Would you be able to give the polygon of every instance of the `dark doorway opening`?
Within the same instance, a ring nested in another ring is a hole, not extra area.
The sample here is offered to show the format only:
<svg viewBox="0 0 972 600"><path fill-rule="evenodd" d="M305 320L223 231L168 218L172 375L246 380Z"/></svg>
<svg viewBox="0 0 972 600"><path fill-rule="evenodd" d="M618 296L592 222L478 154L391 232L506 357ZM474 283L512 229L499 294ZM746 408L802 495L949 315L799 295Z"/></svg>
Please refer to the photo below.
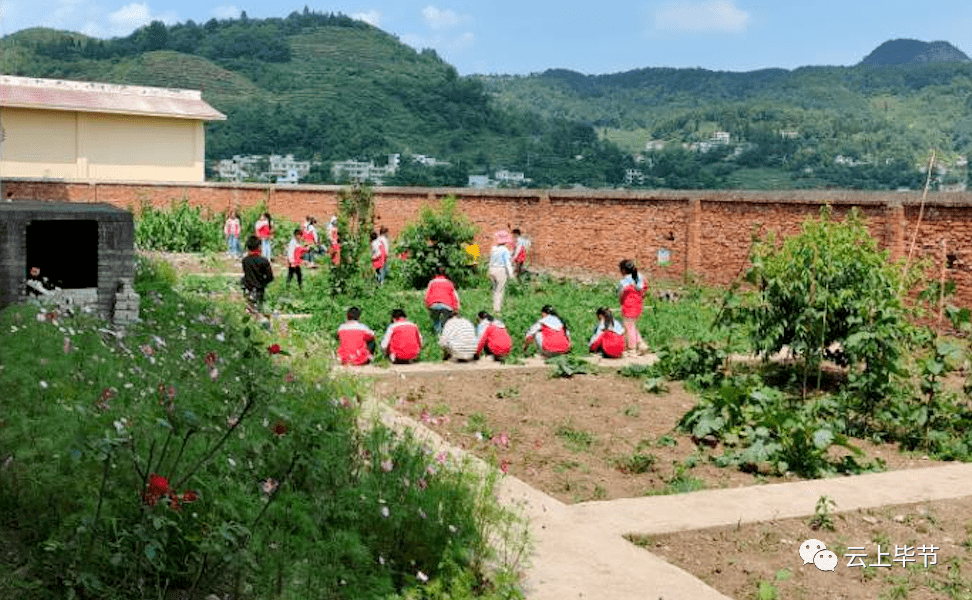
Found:
<svg viewBox="0 0 972 600"><path fill-rule="evenodd" d="M35 266L41 269L41 275L57 286L65 289L94 288L98 287L98 223L94 220L35 220L28 223L26 236L27 266L28 271Z"/></svg>

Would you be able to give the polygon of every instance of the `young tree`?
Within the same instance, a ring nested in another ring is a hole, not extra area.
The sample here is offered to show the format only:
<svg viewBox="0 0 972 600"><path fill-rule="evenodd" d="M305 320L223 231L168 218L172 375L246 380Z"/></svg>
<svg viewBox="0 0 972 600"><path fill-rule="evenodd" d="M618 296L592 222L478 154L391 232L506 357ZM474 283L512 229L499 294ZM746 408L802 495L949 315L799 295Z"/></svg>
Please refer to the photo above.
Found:
<svg viewBox="0 0 972 600"><path fill-rule="evenodd" d="M807 219L800 233L777 244L772 236L754 243L750 257L752 265L747 274L748 281L757 287L756 301L736 312L736 317L747 321L754 350L768 356L787 346L802 363L806 390L808 375L816 370L819 384L820 364L826 357L848 364L848 384L859 400L861 412L869 416L894 385L893 376L900 373L898 365L910 326L903 300L904 288L901 268L891 263L871 235L856 208L841 222L833 221L830 207L824 207L819 219Z"/></svg>

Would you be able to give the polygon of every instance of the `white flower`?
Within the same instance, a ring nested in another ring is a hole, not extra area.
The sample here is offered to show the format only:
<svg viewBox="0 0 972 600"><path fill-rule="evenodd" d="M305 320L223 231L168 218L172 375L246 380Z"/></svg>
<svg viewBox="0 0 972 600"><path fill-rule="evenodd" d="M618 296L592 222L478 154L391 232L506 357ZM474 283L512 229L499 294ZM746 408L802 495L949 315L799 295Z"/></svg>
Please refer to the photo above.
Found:
<svg viewBox="0 0 972 600"><path fill-rule="evenodd" d="M425 583L429 580L428 576L421 571L417 571L416 577L420 582Z"/></svg>
<svg viewBox="0 0 972 600"><path fill-rule="evenodd" d="M237 463L236 462L233 458L229 457L227 460L229 465L232 467L235 467Z"/></svg>
<svg viewBox="0 0 972 600"><path fill-rule="evenodd" d="M46 381L42 380L39 383L40 387L44 389L46 389L48 388L48 384Z"/></svg>
<svg viewBox="0 0 972 600"><path fill-rule="evenodd" d="M224 342L225 340L225 336L222 332L215 334L215 339L220 342Z"/></svg>
<svg viewBox="0 0 972 600"><path fill-rule="evenodd" d="M381 513L384 518L388 518L390 515L390 511L388 507L389 506L382 506L381 509Z"/></svg>

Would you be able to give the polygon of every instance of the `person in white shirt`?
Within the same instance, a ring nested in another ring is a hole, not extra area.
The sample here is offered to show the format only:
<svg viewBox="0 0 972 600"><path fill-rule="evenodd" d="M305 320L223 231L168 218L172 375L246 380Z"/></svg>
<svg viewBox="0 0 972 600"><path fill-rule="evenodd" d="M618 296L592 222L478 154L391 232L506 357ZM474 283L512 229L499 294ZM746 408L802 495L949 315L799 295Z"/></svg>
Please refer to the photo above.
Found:
<svg viewBox="0 0 972 600"><path fill-rule="evenodd" d="M495 245L491 248L488 269L490 278L493 284L493 292L492 296L494 313L499 313L502 308L503 298L507 281L514 273L511 254L509 246L513 241L507 231L503 230L495 233Z"/></svg>

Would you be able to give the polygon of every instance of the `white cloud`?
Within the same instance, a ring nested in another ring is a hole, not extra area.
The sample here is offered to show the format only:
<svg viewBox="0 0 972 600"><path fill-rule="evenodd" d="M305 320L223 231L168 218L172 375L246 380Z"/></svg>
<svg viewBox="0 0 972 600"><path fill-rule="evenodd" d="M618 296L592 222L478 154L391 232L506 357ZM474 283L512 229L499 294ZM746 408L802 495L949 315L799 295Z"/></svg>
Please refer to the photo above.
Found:
<svg viewBox="0 0 972 600"><path fill-rule="evenodd" d="M660 8L654 15L654 28L658 30L681 32L726 32L737 33L745 31L750 18L749 14L735 6L734 0L711 0L703 2L672 2Z"/></svg>
<svg viewBox="0 0 972 600"><path fill-rule="evenodd" d="M236 5L220 5L213 9L213 15L217 20L237 19L241 15L241 11Z"/></svg>
<svg viewBox="0 0 972 600"><path fill-rule="evenodd" d="M366 12L352 14L351 17L365 22L375 27L380 27L382 15L381 11L373 9Z"/></svg>
<svg viewBox="0 0 972 600"><path fill-rule="evenodd" d="M108 15L108 21L112 30L129 32L149 23L152 19L152 13L147 3L131 3Z"/></svg>
<svg viewBox="0 0 972 600"><path fill-rule="evenodd" d="M454 28L471 18L465 15L461 15L449 9L443 10L431 5L422 9L422 16L428 26L434 30L441 30Z"/></svg>
<svg viewBox="0 0 972 600"><path fill-rule="evenodd" d="M152 10L147 3L131 3L107 15L109 35L120 36L127 35L139 28L148 24L153 21L161 21L170 25L178 22L178 14L174 11L169 11L158 13ZM97 25L89 22L86 27L92 29L99 29Z"/></svg>

